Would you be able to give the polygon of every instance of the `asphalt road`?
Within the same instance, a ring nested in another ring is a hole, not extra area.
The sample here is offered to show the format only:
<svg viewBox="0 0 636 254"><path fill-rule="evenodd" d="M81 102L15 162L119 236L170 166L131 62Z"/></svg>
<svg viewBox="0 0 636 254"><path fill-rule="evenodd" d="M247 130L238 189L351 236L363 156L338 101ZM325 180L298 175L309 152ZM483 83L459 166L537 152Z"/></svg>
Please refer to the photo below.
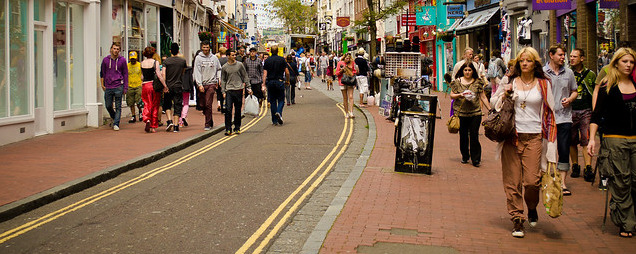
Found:
<svg viewBox="0 0 636 254"><path fill-rule="evenodd" d="M299 104L284 108L284 126L272 126L269 113L242 134L229 139L221 135L216 135L182 151L144 167L130 171L111 180L0 224L0 234L50 215L49 219L41 225L0 244L0 253L233 253L241 247L294 191L329 157L333 160L338 142L346 133L344 118L335 101L319 91L303 91ZM122 149L144 140L131 140L131 144L122 144ZM365 129L358 114L357 129ZM262 242L261 236L248 252ZM254 118L246 117L243 121L244 126ZM269 226L264 232L263 236L272 230ZM284 212L292 205L282 206ZM302 188L300 194L308 189Z"/></svg>

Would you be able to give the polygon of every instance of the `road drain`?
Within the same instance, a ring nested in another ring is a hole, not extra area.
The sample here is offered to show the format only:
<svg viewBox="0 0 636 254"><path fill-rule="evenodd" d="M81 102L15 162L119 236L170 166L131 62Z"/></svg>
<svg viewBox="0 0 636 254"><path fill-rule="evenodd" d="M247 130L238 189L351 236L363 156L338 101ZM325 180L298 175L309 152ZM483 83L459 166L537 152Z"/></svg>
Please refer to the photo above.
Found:
<svg viewBox="0 0 636 254"><path fill-rule="evenodd" d="M371 246L357 246L357 253L376 254L392 253L409 254L432 253L444 254L448 254L461 253L455 249L451 247L421 245L402 243L398 243L378 242Z"/></svg>

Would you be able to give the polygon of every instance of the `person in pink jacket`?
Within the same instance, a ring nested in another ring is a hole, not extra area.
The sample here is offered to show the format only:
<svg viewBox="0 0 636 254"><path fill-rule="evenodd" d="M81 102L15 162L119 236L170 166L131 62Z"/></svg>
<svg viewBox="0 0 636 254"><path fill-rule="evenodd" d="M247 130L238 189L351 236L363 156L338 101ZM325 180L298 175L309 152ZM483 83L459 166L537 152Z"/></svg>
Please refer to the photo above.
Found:
<svg viewBox="0 0 636 254"><path fill-rule="evenodd" d="M356 73L355 63L352 58L351 54L345 54L341 61L337 65L335 72L336 76L337 75L340 87L343 97L343 102L346 112L345 118L354 118L353 109L354 102L353 95L355 85L346 85L342 83L342 78L345 73L354 77L355 77Z"/></svg>

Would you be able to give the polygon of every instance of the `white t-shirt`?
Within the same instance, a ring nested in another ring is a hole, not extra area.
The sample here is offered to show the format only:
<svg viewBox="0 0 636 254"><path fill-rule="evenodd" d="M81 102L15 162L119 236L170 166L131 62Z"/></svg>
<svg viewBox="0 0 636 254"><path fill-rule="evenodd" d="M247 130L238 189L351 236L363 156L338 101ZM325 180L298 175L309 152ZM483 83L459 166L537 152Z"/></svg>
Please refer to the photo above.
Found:
<svg viewBox="0 0 636 254"><path fill-rule="evenodd" d="M516 99L515 102L515 126L518 133L525 133L534 134L541 133L542 129L541 123L542 121L541 114L543 99L537 83L533 88L527 91L523 91L515 88ZM516 87L517 81L515 80L512 85ZM525 107L521 106L525 104Z"/></svg>

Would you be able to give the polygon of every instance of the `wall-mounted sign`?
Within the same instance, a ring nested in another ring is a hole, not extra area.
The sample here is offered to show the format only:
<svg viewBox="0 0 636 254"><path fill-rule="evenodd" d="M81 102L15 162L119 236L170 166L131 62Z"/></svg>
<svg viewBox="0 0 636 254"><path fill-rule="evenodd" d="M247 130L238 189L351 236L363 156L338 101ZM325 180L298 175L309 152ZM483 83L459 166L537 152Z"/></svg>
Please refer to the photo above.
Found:
<svg viewBox="0 0 636 254"><path fill-rule="evenodd" d="M350 25L350 17L337 17L336 20L336 24L341 27L346 27Z"/></svg>
<svg viewBox="0 0 636 254"><path fill-rule="evenodd" d="M401 26L415 26L417 18L415 13L409 13L407 14L402 14L401 17Z"/></svg>
<svg viewBox="0 0 636 254"><path fill-rule="evenodd" d="M533 2L533 10L553 10L570 9L572 8L572 4L571 0L532 0Z"/></svg>
<svg viewBox="0 0 636 254"><path fill-rule="evenodd" d="M456 4L454 5L448 5L446 6L447 10L447 18L450 19L460 19L464 17L465 7L465 5L461 4Z"/></svg>

